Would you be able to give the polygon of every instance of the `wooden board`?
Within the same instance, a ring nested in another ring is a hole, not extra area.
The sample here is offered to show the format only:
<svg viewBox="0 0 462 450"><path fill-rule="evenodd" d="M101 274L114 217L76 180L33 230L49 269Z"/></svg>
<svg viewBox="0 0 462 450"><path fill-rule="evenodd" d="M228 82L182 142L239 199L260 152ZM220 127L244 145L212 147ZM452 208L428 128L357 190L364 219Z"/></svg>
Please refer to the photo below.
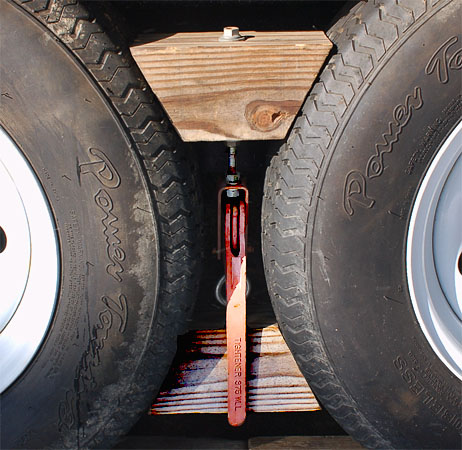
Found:
<svg viewBox="0 0 462 450"><path fill-rule="evenodd" d="M284 450L288 449L295 450L299 449L302 450L342 450L363 449L364 447L349 436L287 436L283 437L255 437L248 440L248 450Z"/></svg>
<svg viewBox="0 0 462 450"><path fill-rule="evenodd" d="M253 32L240 32L247 39L235 42L219 42L222 32L188 33L143 36L131 49L132 54L151 87L161 102L184 141L207 141L283 139L298 112L332 45L323 32L318 31L300 32Z"/></svg>
<svg viewBox="0 0 462 450"><path fill-rule="evenodd" d="M164 450L171 449L175 450L182 449L217 449L229 450L233 449L248 450L342 450L363 449L363 447L349 436L284 436L262 437L254 437L247 440L241 439L242 440L210 436L209 425L206 421L202 424L203 430L203 437L194 437L181 435L175 435L168 429L164 430L166 435L136 435L130 434L125 437L116 445L115 449L149 449ZM182 420L181 416L178 420Z"/></svg>
<svg viewBox="0 0 462 450"><path fill-rule="evenodd" d="M186 350L184 359L172 368L166 383L151 410L151 414L206 413L227 413L227 371L226 338L225 330L192 331L188 337L189 346ZM295 362L277 326L272 326L259 330L252 330L248 336L248 410L256 412L286 412L319 410L320 407Z"/></svg>

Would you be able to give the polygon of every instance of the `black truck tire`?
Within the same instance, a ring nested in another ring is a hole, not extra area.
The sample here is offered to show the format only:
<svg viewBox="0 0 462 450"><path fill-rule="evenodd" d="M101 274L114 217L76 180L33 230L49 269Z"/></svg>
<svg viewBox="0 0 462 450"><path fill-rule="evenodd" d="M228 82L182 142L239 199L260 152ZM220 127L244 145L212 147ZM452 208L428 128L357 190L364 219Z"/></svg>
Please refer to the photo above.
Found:
<svg viewBox="0 0 462 450"><path fill-rule="evenodd" d="M322 404L351 435L366 446L374 448L461 448L461 319L456 280L461 277L460 234L462 134L461 129L461 72L462 64L461 3L457 1L378 1L360 2L328 32L336 48L304 106L287 141L273 159L266 175L262 220L264 265L271 298L282 332L300 368ZM442 201L448 193L452 207ZM453 277L449 285L445 275ZM430 296L421 290L428 287Z"/></svg>
<svg viewBox="0 0 462 450"><path fill-rule="evenodd" d="M18 189L19 197L12 195L13 208L0 215L2 242L0 253L2 316L6 325L0 332L1 448L68 448L109 447L145 412L167 373L176 349L176 336L184 326L196 294L200 256L200 226L198 189L187 155L181 148L180 141L127 51L107 35L93 15L78 1L58 0L14 2L0 1L1 74L0 159L0 184ZM19 305L12 303L12 313L4 308L6 286L26 290ZM31 254L20 261L17 272L12 251L30 239ZM30 260L29 280L18 276ZM22 220L31 222L29 233L19 231ZM7 219L20 211L16 229ZM6 197L2 191L2 208L7 208ZM27 311L26 297L34 303ZM12 260L10 269L2 263ZM49 247L41 245L48 238Z"/></svg>

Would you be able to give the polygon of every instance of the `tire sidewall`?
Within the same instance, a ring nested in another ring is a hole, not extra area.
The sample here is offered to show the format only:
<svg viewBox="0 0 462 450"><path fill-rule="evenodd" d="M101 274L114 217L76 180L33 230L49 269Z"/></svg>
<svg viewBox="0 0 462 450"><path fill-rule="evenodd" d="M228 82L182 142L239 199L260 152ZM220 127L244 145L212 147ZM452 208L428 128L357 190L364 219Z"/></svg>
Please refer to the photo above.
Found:
<svg viewBox="0 0 462 450"><path fill-rule="evenodd" d="M333 369L362 412L397 446L419 447L425 443L430 449L456 444L460 430L460 382L437 357L423 335L414 313L407 285L405 257L409 222L415 197L426 171L441 145L460 119L461 103L460 62L455 65L453 55L460 54L462 42L457 1L432 11L390 49L348 109L344 118L321 182L314 221L308 224L312 229L312 241L307 248L313 299L319 326Z"/></svg>
<svg viewBox="0 0 462 450"><path fill-rule="evenodd" d="M2 93L9 93L7 98L2 97L2 124L28 160L45 192L54 218L60 247L61 271L59 294L53 319L40 350L22 375L2 396L2 448L78 447L87 445L110 417L115 407L112 402L129 387L144 349L140 342L147 342L155 312L158 280L158 241L152 206L146 183L125 131L102 95L80 64L37 22L12 4L4 3L2 7L6 15L2 21ZM151 259L143 258L146 254L154 255Z"/></svg>

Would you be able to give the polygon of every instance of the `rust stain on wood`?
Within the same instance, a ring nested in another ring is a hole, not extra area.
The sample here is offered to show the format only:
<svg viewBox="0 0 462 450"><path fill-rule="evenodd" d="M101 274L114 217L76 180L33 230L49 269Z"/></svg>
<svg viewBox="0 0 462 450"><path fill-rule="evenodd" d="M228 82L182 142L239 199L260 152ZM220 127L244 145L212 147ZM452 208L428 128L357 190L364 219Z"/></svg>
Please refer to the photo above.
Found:
<svg viewBox="0 0 462 450"><path fill-rule="evenodd" d="M248 39L236 42L219 42L221 32L191 33L179 33L172 35L144 35L131 49L132 54L151 87L161 102L184 141L256 140L263 139L283 139L298 112L332 45L323 32L310 31L306 32L242 32Z"/></svg>
<svg viewBox="0 0 462 450"><path fill-rule="evenodd" d="M151 410L151 414L206 413L227 413L227 363L225 330L205 330L192 332L184 338L182 356L173 367ZM286 412L319 410L320 407L306 381L300 372L277 326L273 326L258 330L252 330L248 336L248 402L247 409L256 412Z"/></svg>

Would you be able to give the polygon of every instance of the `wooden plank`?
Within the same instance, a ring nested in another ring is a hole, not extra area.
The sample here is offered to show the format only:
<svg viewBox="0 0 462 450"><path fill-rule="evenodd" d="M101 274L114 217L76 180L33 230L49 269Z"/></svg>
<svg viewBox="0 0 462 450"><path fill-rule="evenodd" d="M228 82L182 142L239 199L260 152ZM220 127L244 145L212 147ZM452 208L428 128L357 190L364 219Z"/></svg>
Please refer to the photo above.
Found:
<svg viewBox="0 0 462 450"><path fill-rule="evenodd" d="M283 139L297 114L332 45L323 32L318 31L300 32L253 32L241 32L247 39L235 42L219 42L221 32L163 34L144 36L130 49L146 79L164 107L184 141L258 140Z"/></svg>
<svg viewBox="0 0 462 450"><path fill-rule="evenodd" d="M245 440L229 439L217 437L207 437L209 424L203 423L204 437L195 437L179 435L141 435L136 435L130 434L121 440L114 448L123 450L132 449L153 449L162 450L171 449L175 450L182 449L216 449L230 450L234 449L245 450L333 450L362 449L364 448L349 436L295 436L273 437L256 437ZM171 430L165 430L166 434Z"/></svg>
<svg viewBox="0 0 462 450"><path fill-rule="evenodd" d="M206 413L227 413L227 363L225 330L192 331L188 337L189 345L185 353L185 357L177 366L172 368L167 381L151 409L151 414ZM271 326L263 329L251 331L248 336L248 361L249 365L248 382L248 410L256 412L286 412L319 410L320 407L295 362L277 326Z"/></svg>
<svg viewBox="0 0 462 450"><path fill-rule="evenodd" d="M255 437L248 440L248 450L270 450L285 449L321 450L362 449L365 448L349 436L288 436L284 437Z"/></svg>

